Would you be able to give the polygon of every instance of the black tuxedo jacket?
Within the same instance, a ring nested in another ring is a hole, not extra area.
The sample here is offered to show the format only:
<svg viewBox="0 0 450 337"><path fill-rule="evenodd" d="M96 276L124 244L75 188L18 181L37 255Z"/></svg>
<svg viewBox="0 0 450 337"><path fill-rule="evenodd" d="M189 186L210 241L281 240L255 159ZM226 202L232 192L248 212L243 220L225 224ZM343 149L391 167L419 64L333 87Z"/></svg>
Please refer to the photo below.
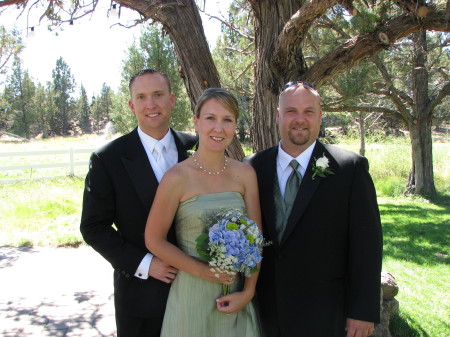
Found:
<svg viewBox="0 0 450 337"><path fill-rule="evenodd" d="M170 286L160 281L149 277L146 281L133 276L147 251L144 240L144 232L147 218L157 189L158 183L136 128L134 131L111 142L91 155L89 171L86 180L80 229L85 241L110 262L114 269L114 290L116 311L122 311L128 314L140 317L160 316L164 314L166 300ZM178 150L178 160L183 161L187 156L186 151L194 146L197 141L196 137L171 130Z"/></svg>
<svg viewBox="0 0 450 337"><path fill-rule="evenodd" d="M276 162L278 145L245 158L256 170L258 179L264 235L274 243L265 249L257 289L263 323L268 337L279 336L327 337L344 336L345 321L346 317L378 323L380 312L380 282L382 247L382 237L379 213L374 186L368 171L368 163L365 158L350 152L316 142L315 147L301 184L281 242L276 239L273 183L276 175ZM312 163L325 154L335 175L312 179Z"/></svg>

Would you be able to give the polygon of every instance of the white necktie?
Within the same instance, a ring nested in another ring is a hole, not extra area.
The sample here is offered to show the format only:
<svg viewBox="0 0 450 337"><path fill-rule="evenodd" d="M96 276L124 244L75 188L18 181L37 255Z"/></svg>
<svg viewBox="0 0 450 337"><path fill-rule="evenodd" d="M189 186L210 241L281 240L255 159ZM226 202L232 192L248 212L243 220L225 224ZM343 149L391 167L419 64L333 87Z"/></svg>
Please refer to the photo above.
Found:
<svg viewBox="0 0 450 337"><path fill-rule="evenodd" d="M168 169L169 167L164 155L164 150L165 146L160 142L157 142L153 151L153 154L155 158L158 165L163 173L165 173Z"/></svg>

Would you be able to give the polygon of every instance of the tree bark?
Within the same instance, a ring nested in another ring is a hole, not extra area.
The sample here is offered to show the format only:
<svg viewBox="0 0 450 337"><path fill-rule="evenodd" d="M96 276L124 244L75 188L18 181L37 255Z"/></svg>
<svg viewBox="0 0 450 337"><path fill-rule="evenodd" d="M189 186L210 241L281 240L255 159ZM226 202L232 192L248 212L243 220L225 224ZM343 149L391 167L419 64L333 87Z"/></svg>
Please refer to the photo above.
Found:
<svg viewBox="0 0 450 337"><path fill-rule="evenodd" d="M249 0L253 10L255 19L255 47L256 52L255 59L255 93L253 109L253 123L251 129L251 134L254 151L259 151L275 145L279 140L278 129L276 123L276 111L278 104L278 94L282 85L286 79L286 73L280 73L273 67L272 60L275 50L277 40L285 24L299 8L299 1L289 0L274 1L268 0ZM298 46L299 52L298 58L295 62L299 63L299 67L297 71L301 74L305 66L301 50ZM296 80L298 77L291 79Z"/></svg>
<svg viewBox="0 0 450 337"><path fill-rule="evenodd" d="M359 152L361 156L365 156L365 113L363 112L359 112L358 115L359 122L360 140L360 148Z"/></svg>
<svg viewBox="0 0 450 337"><path fill-rule="evenodd" d="M429 123L423 119L419 119L417 124L410 125L410 136L412 148L412 167L408 181L407 192L427 196L432 196L436 194L436 191L434 183L433 168L431 123Z"/></svg>
<svg viewBox="0 0 450 337"><path fill-rule="evenodd" d="M435 195L436 191L434 183L432 148L432 134L431 130L432 114L428 106L431 102L428 93L428 72L426 67L427 55L427 50L426 31L414 33L414 42L415 48L413 78L413 97L414 101L413 112L413 118L409 125L412 150L412 167L408 183L407 190L417 194L431 196Z"/></svg>

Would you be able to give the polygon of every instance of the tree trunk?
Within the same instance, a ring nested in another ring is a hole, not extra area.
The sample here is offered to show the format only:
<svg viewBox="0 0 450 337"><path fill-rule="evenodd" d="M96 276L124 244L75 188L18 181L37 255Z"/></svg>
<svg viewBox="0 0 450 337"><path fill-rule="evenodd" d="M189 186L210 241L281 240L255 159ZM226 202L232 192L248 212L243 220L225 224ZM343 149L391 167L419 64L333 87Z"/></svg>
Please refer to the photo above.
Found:
<svg viewBox="0 0 450 337"><path fill-rule="evenodd" d="M432 196L436 194L436 191L434 183L433 168L432 144L431 129L431 124L426 121L419 120L417 124L410 125L410 136L412 148L412 167L408 183L407 190L413 193L428 196Z"/></svg>
<svg viewBox="0 0 450 337"><path fill-rule="evenodd" d="M432 115L431 111L428 107L430 100L428 96L428 74L426 66L427 56L426 57L427 50L426 31L414 33L414 42L415 48L413 78L413 97L414 101L413 112L413 119L409 126L412 149L412 168L408 182L407 191L417 194L431 196L436 194L433 171L432 142L431 124L432 120Z"/></svg>
<svg viewBox="0 0 450 337"><path fill-rule="evenodd" d="M205 89L212 87L221 87L219 75L208 46L200 15L194 0L161 1L155 0L143 1L120 0L117 2L126 7L136 10L146 17L154 20L160 22L168 33L173 43L178 60L180 74L183 79L191 103L192 111L198 99ZM228 156L239 160L243 158L244 153L240 144L236 136L228 148L226 152Z"/></svg>
<svg viewBox="0 0 450 337"><path fill-rule="evenodd" d="M253 123L251 129L252 142L254 151L259 151L275 145L279 140L278 129L276 123L276 111L278 104L278 95L282 85L290 75L286 73L278 73L273 67L272 58L274 54L277 40L285 24L300 7L300 1L288 0L277 1L265 0L259 1L251 0L250 3L254 12L255 20L255 44L256 48L255 63L255 93L253 111ZM301 56L301 65L300 69L304 69L303 59ZM294 78L288 80L296 80L300 79L297 73ZM293 60L294 63L299 60Z"/></svg>
<svg viewBox="0 0 450 337"><path fill-rule="evenodd" d="M365 115L363 112L359 112L358 115L359 122L360 138L360 148L359 152L361 156L365 156Z"/></svg>

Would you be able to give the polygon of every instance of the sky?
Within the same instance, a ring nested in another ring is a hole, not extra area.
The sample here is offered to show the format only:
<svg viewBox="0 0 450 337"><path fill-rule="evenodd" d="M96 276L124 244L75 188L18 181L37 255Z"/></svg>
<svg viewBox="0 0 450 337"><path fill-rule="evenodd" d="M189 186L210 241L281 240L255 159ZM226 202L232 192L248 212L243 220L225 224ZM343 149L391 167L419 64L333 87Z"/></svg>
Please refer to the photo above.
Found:
<svg viewBox="0 0 450 337"><path fill-rule="evenodd" d="M108 12L111 2L107 0L100 0L96 10L92 16L74 21L73 25L65 24L61 30L50 32L47 28L47 23L44 19L39 25L39 15L44 11L37 9L33 10L34 15L28 18L28 27L34 27L35 33L32 38L27 30L27 18L25 12L18 18L19 11L12 6L0 15L0 24L9 29L15 28L21 32L25 48L21 55L23 69L27 69L32 78L43 85L52 78L52 71L56 65L56 60L61 56L68 65L77 83L76 95L78 93L80 85L83 84L89 96L99 94L104 82L116 91L120 83L121 62L128 47L139 38L141 27L125 28L114 24L119 23L126 25L140 16L135 12L122 7L120 18L108 17ZM217 20L209 19L201 13L205 32L210 46L214 47L216 39L220 34L220 24ZM205 0L205 12L217 16L220 12L226 14L231 0ZM3 87L6 77L0 74L0 86Z"/></svg>

